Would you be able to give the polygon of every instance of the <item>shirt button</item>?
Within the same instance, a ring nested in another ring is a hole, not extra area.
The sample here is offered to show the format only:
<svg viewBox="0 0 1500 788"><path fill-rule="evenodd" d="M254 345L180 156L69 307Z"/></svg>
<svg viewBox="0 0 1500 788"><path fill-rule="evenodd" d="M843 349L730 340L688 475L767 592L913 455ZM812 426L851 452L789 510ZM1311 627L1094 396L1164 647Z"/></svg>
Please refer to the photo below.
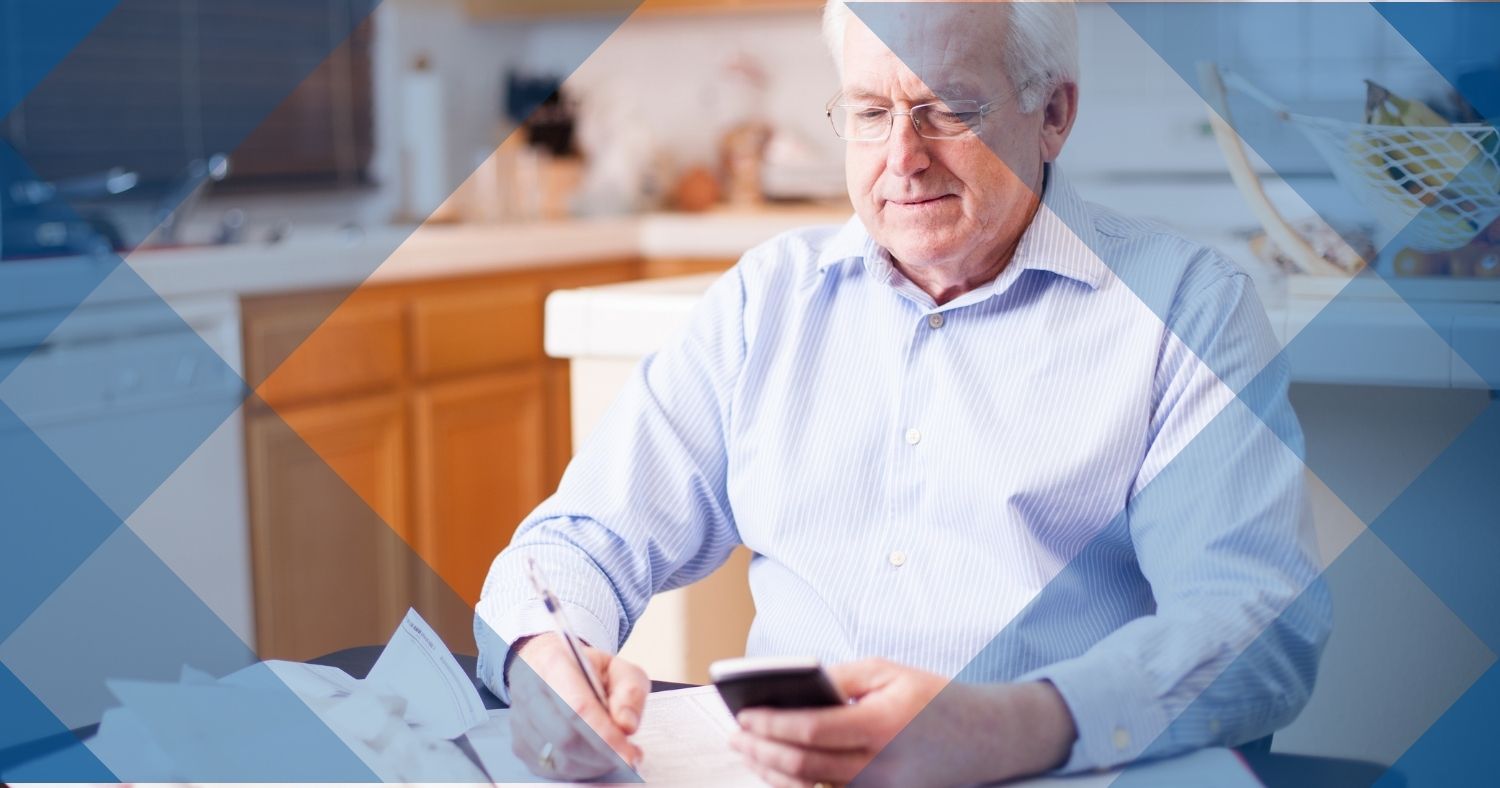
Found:
<svg viewBox="0 0 1500 788"><path fill-rule="evenodd" d="M1118 750L1123 751L1129 747L1130 743L1130 734L1123 728L1117 727L1113 733L1113 743Z"/></svg>
<svg viewBox="0 0 1500 788"><path fill-rule="evenodd" d="M927 321L929 326L934 329L941 328L944 324L944 316L940 313L934 313L929 315Z"/></svg>
<svg viewBox="0 0 1500 788"><path fill-rule="evenodd" d="M1217 718L1211 718L1208 724L1209 732L1213 735L1218 735L1221 730L1221 721Z"/></svg>
<svg viewBox="0 0 1500 788"><path fill-rule="evenodd" d="M921 439L921 434L916 428L909 428L905 434L905 439L908 444L915 445L919 443Z"/></svg>
<svg viewBox="0 0 1500 788"><path fill-rule="evenodd" d="M903 566L906 563L907 557L903 551L897 550L891 552L888 557L888 561L892 566L899 567Z"/></svg>

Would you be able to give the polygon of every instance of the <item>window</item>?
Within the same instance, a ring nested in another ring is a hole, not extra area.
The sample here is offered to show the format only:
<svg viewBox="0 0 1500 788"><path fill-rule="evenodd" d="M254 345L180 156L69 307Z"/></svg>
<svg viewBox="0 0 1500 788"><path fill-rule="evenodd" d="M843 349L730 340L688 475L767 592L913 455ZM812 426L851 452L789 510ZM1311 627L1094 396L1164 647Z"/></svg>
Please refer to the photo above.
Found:
<svg viewBox="0 0 1500 788"><path fill-rule="evenodd" d="M124 0L24 98L0 130L42 180L52 180L92 174L119 167L138 172L143 192L179 181L191 162L218 153L231 154L230 177L220 186L351 185L365 181L373 147L370 13L379 0ZM26 31L9 24L6 46L15 48Z"/></svg>

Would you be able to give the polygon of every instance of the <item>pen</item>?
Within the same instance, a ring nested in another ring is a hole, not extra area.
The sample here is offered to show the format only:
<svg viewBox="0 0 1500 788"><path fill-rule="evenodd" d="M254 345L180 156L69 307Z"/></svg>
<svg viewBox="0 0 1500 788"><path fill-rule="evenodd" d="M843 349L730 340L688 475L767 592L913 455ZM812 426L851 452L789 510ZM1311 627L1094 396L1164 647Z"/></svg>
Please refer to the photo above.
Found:
<svg viewBox="0 0 1500 788"><path fill-rule="evenodd" d="M528 571L533 585L553 619L555 627L565 642L575 661L600 704L608 711L608 705L602 683L592 665L583 653L582 643L574 634L559 600L546 583L535 560L528 557Z"/></svg>

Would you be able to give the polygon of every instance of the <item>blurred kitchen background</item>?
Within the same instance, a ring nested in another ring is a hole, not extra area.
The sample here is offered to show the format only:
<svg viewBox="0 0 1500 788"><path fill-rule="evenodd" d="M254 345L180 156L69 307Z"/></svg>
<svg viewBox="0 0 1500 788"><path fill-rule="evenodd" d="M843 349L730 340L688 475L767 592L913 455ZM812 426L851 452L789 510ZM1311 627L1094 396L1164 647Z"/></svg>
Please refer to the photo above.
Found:
<svg viewBox="0 0 1500 788"><path fill-rule="evenodd" d="M230 630L264 657L308 658L353 645L384 642L408 604L416 604L458 652L474 649L468 621L488 564L523 516L553 489L569 457L635 363L678 326L708 282L752 245L788 228L847 219L841 148L822 111L838 82L819 33L819 0L649 0L641 6L603 0L329 0L244 4L126 1L103 17L83 46L3 121L8 187L0 206L0 353L29 356L20 373L0 382L0 398L86 479L89 460L70 435L154 433L156 421L196 407L225 417L191 455L138 496L103 497ZM1108 5L1081 5L1082 113L1062 163L1085 198L1163 221L1222 249L1252 275L1284 342L1312 320L1362 264L1317 219L1307 195L1341 188L1311 147L1304 166L1270 167L1250 152L1246 172L1334 268L1312 278L1270 243L1246 182L1235 183L1203 99ZM1408 306L1365 276L1370 300L1329 330L1370 339L1369 356L1298 366L1295 396L1313 451L1430 459L1489 399L1489 389ZM1244 19L1221 56L1263 91L1303 112L1359 122L1366 108L1366 79L1442 108L1452 98L1409 44L1373 11L1341 22L1331 38L1323 6L1304 6L1302 27ZM702 588L658 599L626 648L659 678L702 680L708 660L739 653L750 610L742 556ZM1391 627L1463 629L1415 579L1376 625L1357 601L1339 600L1345 653L1413 647ZM1420 730L1353 731L1326 723L1315 710L1277 748L1392 760ZM1373 511L1353 511L1315 475L1321 551L1329 564L1358 539ZM1386 687L1408 687L1411 704L1453 695L1480 660L1480 646L1452 656L1440 689L1393 668ZM56 281L99 271L113 248L127 257L75 313ZM1496 291L1459 296L1435 282L1433 296L1479 302L1458 326L1494 332ZM1370 215L1335 216L1353 248L1383 240ZM1423 467L1407 461L1386 475L1349 481L1396 493ZM1345 719L1361 684L1340 685L1336 669L1324 680ZM1430 279L1482 277L1490 269L1422 266ZM25 627L0 652L26 663ZM235 117L257 90L266 92L259 115ZM1270 111L1237 123L1275 125ZM13 23L6 46L29 44ZM239 376L256 391L242 406ZM122 441L115 467L137 449ZM1370 421L1393 425L1372 438Z"/></svg>

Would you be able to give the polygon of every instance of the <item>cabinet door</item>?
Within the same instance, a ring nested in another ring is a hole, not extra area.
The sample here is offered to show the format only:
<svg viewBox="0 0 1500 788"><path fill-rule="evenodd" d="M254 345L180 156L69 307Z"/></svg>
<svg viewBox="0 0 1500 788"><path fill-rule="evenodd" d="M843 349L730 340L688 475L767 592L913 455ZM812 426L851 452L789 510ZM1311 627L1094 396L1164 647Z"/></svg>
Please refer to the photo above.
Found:
<svg viewBox="0 0 1500 788"><path fill-rule="evenodd" d="M417 543L420 552L436 574L472 610L493 557L508 543L518 523L546 496L546 430L543 377L535 364L513 372L502 372L425 386L414 394L414 413ZM447 610L446 589L429 587L427 609ZM447 624L460 630L471 622L465 621Z"/></svg>
<svg viewBox="0 0 1500 788"><path fill-rule="evenodd" d="M396 386L402 375L406 357L401 303L378 292L357 292L339 303L340 293L276 296L248 301L245 306L245 348L248 379L264 400L273 405L296 404L368 394Z"/></svg>
<svg viewBox="0 0 1500 788"><path fill-rule="evenodd" d="M418 295L411 304L412 372L420 380L433 380L534 362L543 357L542 295L535 280L522 279L513 283L492 283Z"/></svg>
<svg viewBox="0 0 1500 788"><path fill-rule="evenodd" d="M384 643L394 630L409 601L410 548L405 543L406 518L404 414L399 397L393 395L251 414L247 433L258 640L261 657L303 660L350 646Z"/></svg>

